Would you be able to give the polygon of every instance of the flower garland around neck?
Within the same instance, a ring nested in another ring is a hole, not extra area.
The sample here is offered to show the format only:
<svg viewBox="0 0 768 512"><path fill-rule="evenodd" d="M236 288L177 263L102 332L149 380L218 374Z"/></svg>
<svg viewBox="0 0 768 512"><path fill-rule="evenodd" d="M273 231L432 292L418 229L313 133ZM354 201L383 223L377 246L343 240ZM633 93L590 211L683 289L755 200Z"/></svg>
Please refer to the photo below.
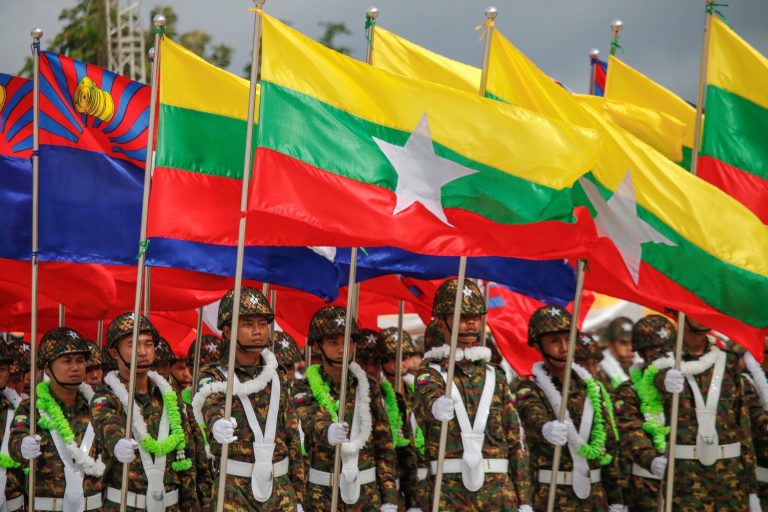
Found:
<svg viewBox="0 0 768 512"><path fill-rule="evenodd" d="M45 381L37 384L36 389L37 394L36 407L40 412L39 423L40 427L53 433L55 430L60 435L64 442L67 453L73 459L76 466L82 468L85 474L98 477L103 475L105 466L99 458L95 460L86 453L82 451L75 441L75 435L58 402L52 395L50 391L50 382ZM89 403L94 395L93 389L87 383L81 383L78 390L85 398Z"/></svg>
<svg viewBox="0 0 768 512"><path fill-rule="evenodd" d="M7 385L2 391L3 396L4 396L15 410L23 399L21 395L14 389Z"/></svg>
<svg viewBox="0 0 768 512"><path fill-rule="evenodd" d="M191 460L187 458L184 450L186 446L186 437L181 422L181 415L178 404L178 397L174 389L164 378L154 371L149 371L147 375L150 381L158 387L161 393L165 410L168 418L170 430L168 437L159 441L149 435L146 423L140 409L134 401L133 408L133 416L132 427L134 435L143 449L154 455L165 455L176 450L176 459L172 464L172 469L177 472L185 471L191 468L192 464ZM126 387L119 378L116 370L106 376L104 381L118 398L125 409L127 409L128 395Z"/></svg>
<svg viewBox="0 0 768 512"><path fill-rule="evenodd" d="M320 405L324 409L330 414L331 418L334 423L338 422L339 400L333 400L330 395L330 388L329 384L325 382L320 373L320 364L310 365L305 374L314 398Z"/></svg>
<svg viewBox="0 0 768 512"><path fill-rule="evenodd" d="M602 382L595 380L600 388L602 398L607 410L613 433L616 440L619 441L620 437L615 418L613 401L610 394L602 383Z"/></svg>
<svg viewBox="0 0 768 512"><path fill-rule="evenodd" d="M595 379L582 367L574 363L572 367L574 372L584 381L588 400L592 405L594 417L589 441L584 440L573 427L569 427L569 436L573 441L579 453L588 460L597 460L600 465L609 464L614 458L606 452L605 446L607 439L607 433L605 429L605 420L603 415L604 405L601 395L600 388ZM542 390L555 411L560 410L561 397L551 380L542 363L538 362L533 366L532 373L537 383ZM570 417L566 410L566 418Z"/></svg>
<svg viewBox="0 0 768 512"><path fill-rule="evenodd" d="M402 436L402 432L403 422L397 402L396 394L393 385L387 380L383 378L380 382L380 386L384 395L387 415L393 439L394 448L400 448L408 446L410 441Z"/></svg>
<svg viewBox="0 0 768 512"><path fill-rule="evenodd" d="M660 370L655 365L649 365L643 372L638 369L631 370L632 381L640 401L640 409L644 416L643 428L651 437L657 452L662 453L666 452L667 444L667 437L670 431L670 427L665 425L664 408L661 396L654 382L656 376Z"/></svg>
<svg viewBox="0 0 768 512"><path fill-rule="evenodd" d="M766 374L762 367L754 358L751 353L747 352L744 356L744 360L748 371L751 376L759 396L764 409L768 411L768 379L766 379Z"/></svg>
<svg viewBox="0 0 768 512"><path fill-rule="evenodd" d="M459 362L465 360L472 362L479 361L490 362L492 354L490 349L487 347L475 346L464 349L456 347L456 361ZM450 355L450 345L445 344L441 346L432 348L423 355L424 359L440 360L441 359L448 359Z"/></svg>

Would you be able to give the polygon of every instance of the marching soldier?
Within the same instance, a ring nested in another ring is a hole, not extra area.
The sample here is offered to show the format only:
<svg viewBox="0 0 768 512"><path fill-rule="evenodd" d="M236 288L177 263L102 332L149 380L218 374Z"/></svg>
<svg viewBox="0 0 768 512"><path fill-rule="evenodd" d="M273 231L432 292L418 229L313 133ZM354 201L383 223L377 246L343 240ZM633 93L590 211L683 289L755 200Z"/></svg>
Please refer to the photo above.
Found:
<svg viewBox="0 0 768 512"><path fill-rule="evenodd" d="M10 367L10 380L8 386L14 389L21 398L27 398L30 386L30 370L31 366L30 359L29 345L20 338L13 337L8 343L9 349L14 357L14 359Z"/></svg>
<svg viewBox="0 0 768 512"><path fill-rule="evenodd" d="M615 390L621 383L630 381L629 370L633 363L638 362L638 358L633 351L631 338L633 322L624 316L615 319L608 325L604 336L607 342L607 346L603 353L603 357L599 364L600 368L598 378L611 390Z"/></svg>
<svg viewBox="0 0 768 512"><path fill-rule="evenodd" d="M719 349L708 334L709 328L690 318L685 318L683 360L680 370L674 369L674 358L670 356L655 360L652 365L659 370L654 382L664 401L664 412L669 419L672 393L680 393L675 469L674 509L681 511L746 510L761 511L755 476L755 456L750 438L749 413L737 356Z"/></svg>
<svg viewBox="0 0 768 512"><path fill-rule="evenodd" d="M762 424L768 413L768 380L766 370L768 366L768 343L764 347L765 354L762 365L756 361L752 355L748 352L744 354L746 370L744 376L747 382L745 386L745 393L754 395L749 401L752 432L756 456L756 476L758 484L758 494L764 510L768 509L768 429Z"/></svg>
<svg viewBox="0 0 768 512"><path fill-rule="evenodd" d="M237 333L230 332L234 306L234 289L227 292L220 301L217 324L223 335L222 342L229 347L222 349L220 360L205 366L201 371L197 391L193 400L194 413L198 422L205 425L214 461L220 458L222 444L229 444L224 505L225 511L281 511L300 510L303 502L304 469L296 414L289 397L289 384L280 374L276 357L270 350L269 327L274 314L263 294L254 287L241 287ZM233 348L236 352L231 417L225 417L225 406L229 352ZM218 485L214 489L213 504L217 503Z"/></svg>
<svg viewBox="0 0 768 512"><path fill-rule="evenodd" d="M91 403L91 414L96 436L104 448L102 455L106 466L103 478L105 493L104 510L118 510L121 496L123 464L128 463L127 496L127 509L176 512L194 510L207 505L207 499L210 495L210 480L201 476L196 487L195 448L191 440L191 424L182 402L168 381L152 369L160 337L152 323L144 315L139 315L134 411L132 419L132 440L125 439L126 415L134 322L134 313L124 313L112 320L107 331L107 351L117 364L118 370L105 375L104 386L97 391Z"/></svg>
<svg viewBox="0 0 768 512"><path fill-rule="evenodd" d="M575 363L572 368L573 378L568 399L566 422L558 422L572 317L565 309L554 306L544 306L535 311L529 321L528 344L535 347L544 359L533 366L531 379L519 383L516 395L516 402L530 446L535 492L535 509L545 509L550 485L554 445L564 446L556 483L556 509L560 511L581 511L585 510L619 512L623 510L618 464L615 460L616 440L610 424L610 415L598 383L585 369Z"/></svg>
<svg viewBox="0 0 768 512"><path fill-rule="evenodd" d="M309 469L305 506L308 511L328 511L331 503L332 476L336 446L341 445L341 461L339 510L347 512L366 512L377 510L384 512L397 512L398 493L396 487L396 458L392 442L392 433L376 380L370 378L356 362L350 361L345 409L340 416L337 409L341 383L344 346L344 335L347 319L344 309L336 306L327 306L317 311L310 322L308 341L322 358L322 364L309 366L306 380L297 382L294 387L293 396L305 434L305 444ZM357 336L357 327L352 319L352 334ZM350 347L349 359L353 359L354 347Z"/></svg>
<svg viewBox="0 0 768 512"><path fill-rule="evenodd" d="M588 371L592 376L597 378L599 373L599 363L603 360L604 356L597 343L591 335L587 333L580 333L577 340L574 355L574 361Z"/></svg>
<svg viewBox="0 0 768 512"><path fill-rule="evenodd" d="M284 332L277 331L275 335L274 345L276 358L281 369L284 373L291 386L295 380L299 380L303 378L303 371L305 367L304 358L299 349L293 337Z"/></svg>
<svg viewBox="0 0 768 512"><path fill-rule="evenodd" d="M40 463L36 467L35 499L34 504L35 510L75 512L102 509L102 477L106 468L101 461L102 445L96 436L92 425L89 404L95 391L84 381L87 361L91 354L89 347L79 333L67 327L58 327L47 332L41 340L38 365L50 379L37 385L37 435L31 436L29 422L30 402L26 398L17 409L10 436L11 456L17 460L39 459Z"/></svg>
<svg viewBox="0 0 768 512"><path fill-rule="evenodd" d="M8 385L10 378L10 368L14 360L14 355L7 344L0 342L0 389L2 389L2 396L0 396L0 435L3 441L0 445L0 509L9 512L23 509L24 503L23 475L20 465L21 460L14 460L10 455L10 433L12 429L16 407L21 403L21 398L16 391Z"/></svg>
<svg viewBox="0 0 768 512"><path fill-rule="evenodd" d="M374 380L379 380L382 372L381 361L382 348L384 341L382 334L378 331L373 329L360 329L355 339L355 360L366 373Z"/></svg>
<svg viewBox="0 0 768 512"><path fill-rule="evenodd" d="M171 375L171 365L174 358L173 352L169 344L164 338L160 337L155 352L155 357L153 366L153 370L165 379L170 381Z"/></svg>
<svg viewBox="0 0 768 512"><path fill-rule="evenodd" d="M449 421L440 505L441 510L459 509L469 511L495 510L502 511L531 510L532 501L527 453L517 412L503 371L490 364L491 351L486 347L476 346L480 333L481 317L486 311L482 295L474 282L466 281L463 292L452 398L445 397L445 381L450 350L447 344L427 350L421 372L416 379L416 417L425 434L427 455L432 475L436 474L441 426L442 421ZM456 278L441 283L434 300L433 315L444 340L450 339L457 284ZM430 340L432 333L428 333L426 344L430 345L440 339Z"/></svg>
<svg viewBox="0 0 768 512"><path fill-rule="evenodd" d="M103 362L102 349L91 340L86 339L85 341L90 349L90 355L86 369L85 382L93 388L100 386L103 382L103 371L102 366Z"/></svg>

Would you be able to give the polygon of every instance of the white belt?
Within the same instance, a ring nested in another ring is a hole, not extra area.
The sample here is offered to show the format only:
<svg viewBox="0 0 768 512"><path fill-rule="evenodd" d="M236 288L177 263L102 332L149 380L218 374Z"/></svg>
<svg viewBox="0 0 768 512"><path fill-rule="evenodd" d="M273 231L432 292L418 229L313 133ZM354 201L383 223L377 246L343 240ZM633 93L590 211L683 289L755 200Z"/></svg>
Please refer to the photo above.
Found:
<svg viewBox="0 0 768 512"><path fill-rule="evenodd" d="M485 470L485 473L508 473L509 462L508 459L483 459L483 466ZM444 474L457 473L462 473L462 459L444 459L443 472ZM430 461L431 471L433 475L437 473L437 461Z"/></svg>
<svg viewBox="0 0 768 512"><path fill-rule="evenodd" d="M768 483L768 468L764 467L757 466L756 469L756 477L758 482L767 483Z"/></svg>
<svg viewBox="0 0 768 512"><path fill-rule="evenodd" d="M556 485L572 485L572 472L560 471L559 470ZM550 484L551 480L552 471L551 470L538 470L538 483ZM590 470L590 483L597 483L601 481L601 469Z"/></svg>
<svg viewBox="0 0 768 512"><path fill-rule="evenodd" d="M230 459L227 462L227 474L229 475L247 478L251 479L253 471L253 463L249 463ZM274 479L288 474L289 468L289 458L286 457L282 460L273 464L272 478Z"/></svg>
<svg viewBox="0 0 768 512"><path fill-rule="evenodd" d="M419 481L424 481L427 477L429 472L428 468L424 467L421 467L417 469L417 476Z"/></svg>
<svg viewBox="0 0 768 512"><path fill-rule="evenodd" d="M63 511L64 499L62 498L57 498L35 497L34 506L36 510L55 511ZM85 510L97 510L102 508L102 494L97 494L85 497ZM12 510L16 510L20 507L15 508L11 508L17 500L21 500L21 504L23 505L23 495L7 502L7 509L9 512ZM119 495L117 500L119 503Z"/></svg>
<svg viewBox="0 0 768 512"><path fill-rule="evenodd" d="M649 471L645 469L641 466L633 462L632 467L632 475L638 476L643 478L657 480L661 480L661 479Z"/></svg>
<svg viewBox="0 0 768 512"><path fill-rule="evenodd" d="M697 447L696 445L675 445L675 458L683 460L698 460ZM723 459L739 457L741 454L741 443L737 442L724 445L719 445L720 453L717 459Z"/></svg>
<svg viewBox="0 0 768 512"><path fill-rule="evenodd" d="M331 479L332 473L318 470L310 467L309 472L308 481L313 484L327 487L331 487ZM358 481L360 485L364 485L372 483L376 481L376 469L372 467L364 470L360 470L358 476Z"/></svg>
<svg viewBox="0 0 768 512"><path fill-rule="evenodd" d="M139 494L128 491L126 499L126 506L128 506L139 509L146 509L146 498L144 494ZM177 504L179 500L179 492L177 488L173 490L164 492L164 504L166 508ZM108 487L107 489L106 496L107 500L120 504L121 490L116 488Z"/></svg>
<svg viewBox="0 0 768 512"><path fill-rule="evenodd" d="M17 497L6 501L6 512L13 512L17 510L21 510L25 503L25 495L21 495Z"/></svg>

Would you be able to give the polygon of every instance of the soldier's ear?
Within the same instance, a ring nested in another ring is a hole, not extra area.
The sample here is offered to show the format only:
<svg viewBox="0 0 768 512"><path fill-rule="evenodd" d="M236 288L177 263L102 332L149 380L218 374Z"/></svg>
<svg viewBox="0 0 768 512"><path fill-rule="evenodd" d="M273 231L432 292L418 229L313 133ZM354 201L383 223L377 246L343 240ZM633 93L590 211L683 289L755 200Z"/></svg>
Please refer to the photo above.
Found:
<svg viewBox="0 0 768 512"><path fill-rule="evenodd" d="M223 336L229 339L231 339L231 335L230 337L231 331L231 325L224 325L222 328L222 332Z"/></svg>
<svg viewBox="0 0 768 512"><path fill-rule="evenodd" d="M108 350L109 355L116 361L118 360L118 352L117 350L114 346L110 346Z"/></svg>

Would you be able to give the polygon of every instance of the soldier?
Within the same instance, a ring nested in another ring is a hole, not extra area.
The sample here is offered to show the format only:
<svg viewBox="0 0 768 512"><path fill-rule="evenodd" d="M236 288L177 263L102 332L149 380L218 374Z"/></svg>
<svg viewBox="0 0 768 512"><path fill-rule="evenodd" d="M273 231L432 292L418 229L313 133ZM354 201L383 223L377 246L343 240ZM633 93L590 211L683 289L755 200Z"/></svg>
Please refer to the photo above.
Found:
<svg viewBox="0 0 768 512"><path fill-rule="evenodd" d="M381 331L383 343L380 345L379 352L381 360L381 365L383 377L390 382L392 386L396 386L395 382L396 370L396 357L398 329L394 327L389 327ZM415 393L415 385L413 391L407 386L405 378L407 367L406 359L407 354L415 354L412 339L409 333L403 330L401 376L403 380L401 394L409 411L413 410L413 401ZM415 384L415 377L412 379Z"/></svg>
<svg viewBox="0 0 768 512"><path fill-rule="evenodd" d="M102 510L102 478L105 468L101 461L102 445L95 435L88 406L95 392L84 380L88 358L91 354L89 347L79 333L67 327L57 327L44 334L40 346L38 366L51 380L37 384L37 435L30 435L29 421L30 403L26 398L17 409L10 437L10 455L17 460L37 459L34 509L42 511L63 511Z"/></svg>
<svg viewBox="0 0 768 512"><path fill-rule="evenodd" d="M607 346L603 353L603 357L599 364L600 370L598 377L611 391L622 383L630 380L629 370L633 363L640 361L633 351L631 337L633 322L625 317L620 317L613 320L606 329L604 336L607 342Z"/></svg>
<svg viewBox="0 0 768 512"><path fill-rule="evenodd" d="M664 401L664 413L669 418L673 393L679 393L678 428L675 450L675 483L673 506L675 510L684 511L740 510L761 511L755 476L755 456L750 438L749 413L740 372L738 358L735 354L724 352L716 346L714 337L708 336L710 329L694 319L686 318L683 338L684 344L681 370L674 369L674 358L670 356L655 360L652 364L658 371L654 382Z"/></svg>
<svg viewBox="0 0 768 512"><path fill-rule="evenodd" d="M422 361L424 352L423 348L423 344L419 345L409 334L403 344L403 359L405 367L404 374L413 376L414 378Z"/></svg>
<svg viewBox="0 0 768 512"><path fill-rule="evenodd" d="M427 455L432 475L436 474L442 421L449 421L440 503L440 510L460 509L467 511L531 511L531 489L527 453L517 412L503 371L490 364L491 351L486 347L477 346L482 316L486 311L482 295L474 283L467 280L462 291L462 301L452 398L444 396L450 347L446 344L425 352L425 364L416 379L416 417L425 434ZM450 340L457 285L456 278L441 283L434 300L433 314L442 337L428 333L428 346L441 339Z"/></svg>
<svg viewBox="0 0 768 512"><path fill-rule="evenodd" d="M293 397L305 434L305 444L309 469L305 504L307 510L322 512L330 509L332 486L331 482L336 447L341 445L341 461L339 510L347 512L368 512L374 510L397 512L396 459L392 441L392 434L377 382L366 374L356 362L350 361L345 407L342 417L338 417L338 400L341 384L344 347L344 334L347 320L344 309L337 306L327 306L317 311L310 321L308 341L322 358L322 365L311 365L307 371L307 379L296 383L293 390ZM352 335L358 335L355 323L351 320ZM353 359L354 347L350 347L349 358Z"/></svg>
<svg viewBox="0 0 768 512"><path fill-rule="evenodd" d="M296 414L288 394L289 384L280 374L276 358L270 350L269 327L274 314L266 298L257 288L242 286L239 305L239 319L236 333L230 332L234 306L234 289L227 292L220 301L217 326L222 330L224 347L220 360L202 367L197 391L193 400L194 413L198 422L205 425L214 461L220 459L222 444L229 444L228 453L224 511L256 511L300 510L304 500L303 491L304 473ZM225 417L225 406L229 352L233 348L235 352L234 390L231 417ZM215 487L213 504L217 502L218 486Z"/></svg>
<svg viewBox="0 0 768 512"><path fill-rule="evenodd" d="M171 375L171 365L175 357L173 353L172 349L165 338L160 337L155 352L155 357L152 369L165 379L170 381Z"/></svg>
<svg viewBox="0 0 768 512"><path fill-rule="evenodd" d="M438 326L438 319L432 319L425 330L424 339L424 347L425 351L419 373L421 373L421 370L429 366L429 360L434 359L439 360L443 358L444 350L442 347L448 343L442 331Z"/></svg>
<svg viewBox="0 0 768 512"><path fill-rule="evenodd" d="M355 360L368 375L375 380L379 380L382 372L381 365L381 357L384 340L380 332L372 329L361 329L355 339Z"/></svg>
<svg viewBox="0 0 768 512"><path fill-rule="evenodd" d="M104 386L97 391L91 403L91 414L97 438L104 447L103 457L106 467L103 479L105 494L104 510L118 510L121 496L123 464L128 464L127 495L127 510L169 511L173 512L195 510L206 505L210 490L210 482L201 477L196 488L196 469L193 464L195 448L191 441L191 422L181 402L169 382L152 369L160 337L152 323L143 315L138 316L138 334L134 407L132 422L132 440L125 439L126 413L128 398L127 382L129 378L134 324L134 313L123 313L111 321L107 333L107 352L117 362L118 370L105 375Z"/></svg>
<svg viewBox="0 0 768 512"><path fill-rule="evenodd" d="M585 369L575 363L572 368L573 378L568 398L566 422L558 421L572 318L565 309L554 306L544 306L535 311L529 321L528 344L536 348L544 360L533 365L531 380L520 382L517 390L516 401L530 446L535 492L535 509L545 509L550 485L554 445L564 446L556 483L556 509L560 511L581 511L585 510L619 512L623 510L618 464L615 460L616 438L610 426L610 415L598 383Z"/></svg>
<svg viewBox="0 0 768 512"><path fill-rule="evenodd" d="M10 350L14 357L14 359L10 367L10 380L8 386L15 390L20 397L24 398L28 398L30 383L30 358L29 345L20 338L12 337L8 344Z"/></svg>
<svg viewBox="0 0 768 512"><path fill-rule="evenodd" d="M663 403L652 381L657 371L650 363L667 352L671 347L676 335L676 328L668 318L660 315L647 315L634 325L631 336L633 351L647 363L644 370L639 364L631 370L632 381L622 382L614 392L614 412L622 442L620 446L620 463L622 467L622 478L626 480L624 496L630 511L658 510L661 479L664 478L667 462L666 452L669 427L665 426L663 416Z"/></svg>
<svg viewBox="0 0 768 512"><path fill-rule="evenodd" d="M2 396L0 396L0 434L3 440L0 446L0 509L9 512L23 509L24 503L23 475L19 461L13 459L10 455L10 449L9 440L16 409L22 399L15 390L8 386L10 378L10 369L15 357L7 343L0 342L0 389L2 389Z"/></svg>
<svg viewBox="0 0 768 512"><path fill-rule="evenodd" d="M86 370L85 382L93 388L100 386L103 382L103 371L102 366L103 362L102 351L100 347L98 346L91 340L86 339L85 341L88 345L90 350L90 356L88 359L88 363Z"/></svg>
<svg viewBox="0 0 768 512"><path fill-rule="evenodd" d="M284 332L278 331L275 335L274 345L276 358L281 369L284 373L291 386L296 379L303 379L304 359L293 337Z"/></svg>
<svg viewBox="0 0 768 512"><path fill-rule="evenodd" d="M603 353L600 349L598 344L590 334L586 333L580 333L577 340L577 344L575 348L574 357L574 361L584 368L594 377L598 377L599 369L599 365L604 357Z"/></svg>
<svg viewBox="0 0 768 512"><path fill-rule="evenodd" d="M201 339L201 344L199 368L215 363L219 362L221 358L221 348L222 340L218 336L212 335L203 335ZM193 343L188 350L186 363L189 368L194 368L194 353L195 347Z"/></svg>

